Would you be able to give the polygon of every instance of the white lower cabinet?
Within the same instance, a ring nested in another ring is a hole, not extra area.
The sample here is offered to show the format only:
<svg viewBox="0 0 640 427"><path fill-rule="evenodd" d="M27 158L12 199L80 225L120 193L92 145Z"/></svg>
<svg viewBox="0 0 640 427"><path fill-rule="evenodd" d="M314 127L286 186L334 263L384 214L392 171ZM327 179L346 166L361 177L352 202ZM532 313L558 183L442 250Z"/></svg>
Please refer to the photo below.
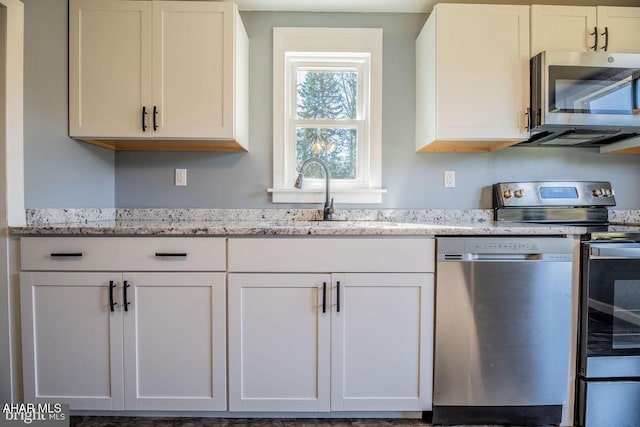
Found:
<svg viewBox="0 0 640 427"><path fill-rule="evenodd" d="M333 275L333 283L341 294L340 312L332 311L332 380L331 409L342 411L364 410L368 411L419 410L428 410L432 386L430 365L432 347L431 332L433 325L433 277L429 274L387 273Z"/></svg>
<svg viewBox="0 0 640 427"><path fill-rule="evenodd" d="M330 312L322 313L322 285L330 286L331 276L324 274L229 274L229 375L230 411L328 411L330 407Z"/></svg>
<svg viewBox="0 0 640 427"><path fill-rule="evenodd" d="M87 264L93 255L107 249L117 251L125 258L128 251L139 252L144 245L136 245L135 238L126 242L113 238L96 239L66 238L57 245L54 238L22 238L23 265L21 288L24 392L26 402L49 403L69 403L71 410L226 410L226 308L225 273L210 271L179 271L183 263L191 264L194 269L219 269L215 262L206 265L192 260L199 257L189 249L189 242L183 242L179 252L171 252L171 239L142 239L162 252L148 253L149 263L158 262L156 269L178 271L112 272L95 272L73 271L95 267ZM224 238L212 245L214 253L224 249ZM50 246L64 248L58 252L50 252ZM24 268L37 269L39 264L44 271L29 271Z"/></svg>
<svg viewBox="0 0 640 427"><path fill-rule="evenodd" d="M133 292L132 310L124 313L124 367L125 409L148 410L226 410L226 348L225 273L136 273L125 275L125 281L129 278Z"/></svg>
<svg viewBox="0 0 640 427"><path fill-rule="evenodd" d="M433 240L424 239L229 239L229 409L234 411L431 411L433 328ZM320 271L350 264L353 272L337 273L306 273L298 270ZM324 254L317 258L317 266L310 265L314 253ZM261 263L265 256L271 259L269 265ZM385 262L377 263L375 258L384 258Z"/></svg>
<svg viewBox="0 0 640 427"><path fill-rule="evenodd" d="M20 278L21 284L24 395L25 402L52 403L68 403L72 409L90 409L105 410L122 408L124 404L122 317L121 312L109 313L109 284L118 280L108 273L22 273Z"/></svg>

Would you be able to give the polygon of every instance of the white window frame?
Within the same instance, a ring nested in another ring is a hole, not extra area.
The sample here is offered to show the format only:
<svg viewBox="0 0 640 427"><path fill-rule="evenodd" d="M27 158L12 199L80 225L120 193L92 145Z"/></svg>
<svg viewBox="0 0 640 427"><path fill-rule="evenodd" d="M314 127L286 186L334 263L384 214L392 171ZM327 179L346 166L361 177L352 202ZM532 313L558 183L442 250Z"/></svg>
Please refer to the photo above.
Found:
<svg viewBox="0 0 640 427"><path fill-rule="evenodd" d="M324 201L324 179L305 178L305 185L301 190L293 187L297 175L295 154L296 146L295 127L304 122L296 117L296 110L291 106L297 94L295 70L300 66L336 66L343 62L350 67L360 67L358 117L349 124L358 129L359 138L358 175L354 180L332 180L332 195L337 203L381 203L384 191L381 187L382 51L382 29L340 28L274 28L273 123L273 187L267 190L272 193L272 203L319 203ZM339 120L323 123L328 127L346 125L347 121Z"/></svg>

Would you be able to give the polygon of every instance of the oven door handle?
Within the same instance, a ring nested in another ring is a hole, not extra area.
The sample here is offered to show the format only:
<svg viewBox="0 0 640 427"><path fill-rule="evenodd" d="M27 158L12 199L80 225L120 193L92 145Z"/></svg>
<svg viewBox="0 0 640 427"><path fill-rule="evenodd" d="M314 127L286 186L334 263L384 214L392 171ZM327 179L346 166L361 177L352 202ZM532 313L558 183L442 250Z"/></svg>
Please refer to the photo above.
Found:
<svg viewBox="0 0 640 427"><path fill-rule="evenodd" d="M605 247L607 246L591 247L590 250L590 259L605 258L614 258L629 259L640 258L640 247L635 245L632 247Z"/></svg>

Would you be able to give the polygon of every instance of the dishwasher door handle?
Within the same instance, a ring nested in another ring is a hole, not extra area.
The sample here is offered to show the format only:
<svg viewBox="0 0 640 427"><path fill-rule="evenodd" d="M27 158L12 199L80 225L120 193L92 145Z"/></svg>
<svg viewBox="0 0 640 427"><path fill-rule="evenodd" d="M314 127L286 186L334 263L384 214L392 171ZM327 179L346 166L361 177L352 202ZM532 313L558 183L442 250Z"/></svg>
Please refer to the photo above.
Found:
<svg viewBox="0 0 640 427"><path fill-rule="evenodd" d="M542 254L471 254L471 261L534 261L543 259Z"/></svg>

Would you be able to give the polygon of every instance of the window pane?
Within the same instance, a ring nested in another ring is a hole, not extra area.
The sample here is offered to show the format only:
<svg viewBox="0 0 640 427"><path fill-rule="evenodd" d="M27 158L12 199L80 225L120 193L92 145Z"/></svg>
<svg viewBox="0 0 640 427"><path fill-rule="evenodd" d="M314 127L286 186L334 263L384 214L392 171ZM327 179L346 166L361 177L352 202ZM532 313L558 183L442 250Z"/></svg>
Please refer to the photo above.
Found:
<svg viewBox="0 0 640 427"><path fill-rule="evenodd" d="M328 165L332 179L355 179L357 175L357 157L358 153L357 138L357 130L345 128L302 128L298 127L296 132L297 136L296 156L297 156L296 170L300 170L302 163L309 158L314 157L324 160ZM305 171L305 177L314 178L325 178L321 167L317 164L310 164Z"/></svg>
<svg viewBox="0 0 640 427"><path fill-rule="evenodd" d="M321 119L352 120L357 118L357 92L358 74L354 71L347 72L315 70L309 71L297 70L297 119Z"/></svg>

